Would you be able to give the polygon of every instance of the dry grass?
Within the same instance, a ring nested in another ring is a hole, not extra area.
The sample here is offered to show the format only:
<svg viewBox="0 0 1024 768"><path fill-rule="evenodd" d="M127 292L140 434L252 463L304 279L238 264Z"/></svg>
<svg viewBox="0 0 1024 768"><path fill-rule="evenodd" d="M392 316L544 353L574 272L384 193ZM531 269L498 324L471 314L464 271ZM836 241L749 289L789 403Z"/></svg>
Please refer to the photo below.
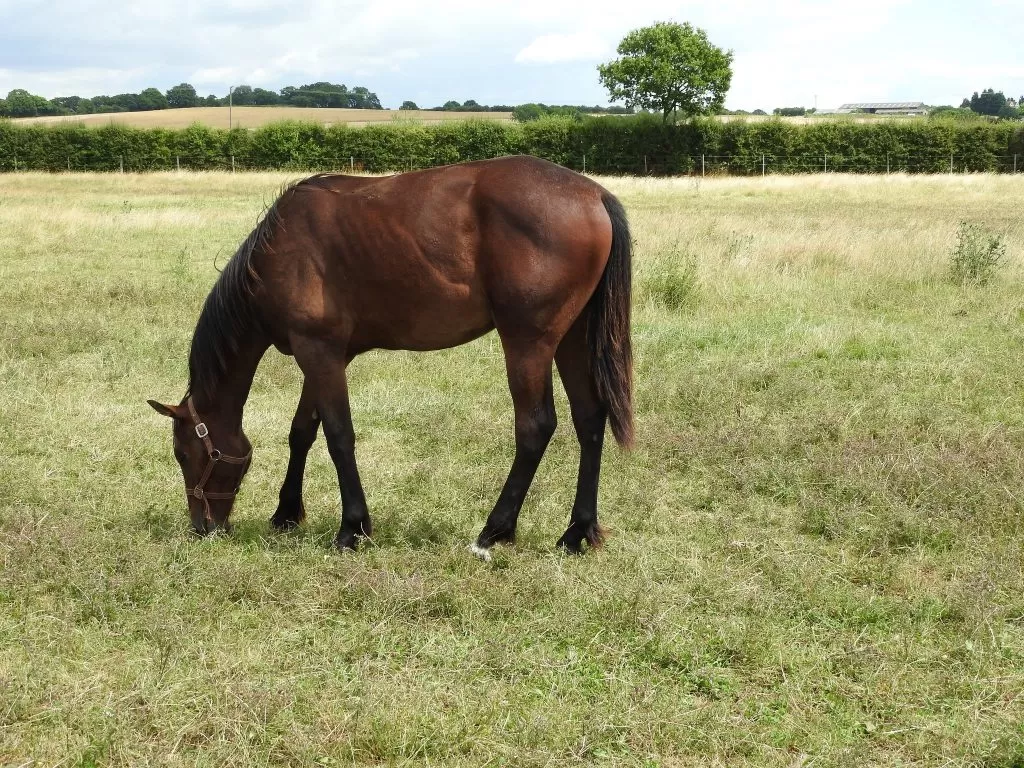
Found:
<svg viewBox="0 0 1024 768"><path fill-rule="evenodd" d="M345 124L356 127L405 120L424 123L437 121L474 119L506 121L511 120L511 113L487 112L457 112L342 109L325 108L261 107L242 106L232 108L231 119L233 127L256 128L281 120L294 120L328 125ZM195 123L217 128L228 128L228 107L198 107L185 109L173 109L144 112L98 114L79 116L53 116L17 119L12 122L19 124L32 124L79 123L90 126L118 124L141 128L184 128Z"/></svg>
<svg viewBox="0 0 1024 768"><path fill-rule="evenodd" d="M632 456L607 451L601 513L615 533L604 552L567 560L551 551L571 504L577 454L566 411L524 511L520 544L482 565L465 552L499 489L512 457L511 418L499 347L493 337L437 354L371 353L355 363L352 386L361 464L379 538L354 557L331 552L338 491L323 443L313 449L306 486L310 522L296 535L274 536L266 529L287 456L287 428L300 383L291 361L271 353L258 373L245 420L257 457L239 501L233 537L192 542L165 423L143 401L181 394L190 330L214 274L285 179L274 174L0 176L0 445L0 765L243 765L1018 766L1024 763L1024 583L1020 534L1024 436L1024 304L1019 289L1024 242L1024 180L1008 177L605 180L626 202L637 238L636 309L638 448ZM985 288L954 287L946 278L957 225L964 218L1005 236L1007 267Z"/></svg>

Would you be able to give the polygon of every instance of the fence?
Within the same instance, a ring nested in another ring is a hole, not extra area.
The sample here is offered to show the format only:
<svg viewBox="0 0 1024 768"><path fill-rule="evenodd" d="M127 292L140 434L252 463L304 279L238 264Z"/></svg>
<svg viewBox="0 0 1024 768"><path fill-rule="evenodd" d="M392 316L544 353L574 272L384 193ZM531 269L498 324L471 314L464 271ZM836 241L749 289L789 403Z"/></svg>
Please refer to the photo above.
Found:
<svg viewBox="0 0 1024 768"><path fill-rule="evenodd" d="M562 159L561 165L586 173L649 176L743 176L828 173L880 174L903 173L916 174L989 172L1011 174L1024 172L1024 154L991 155L983 165L973 156L937 153L869 155L865 154L743 155L618 154L580 153L579 157ZM39 170L53 172L110 172L207 171L214 170L236 172L273 170L244 156L217 157L180 155L164 158L120 156L112 160L85 161L67 156L66 163L56 164L51 160L40 168L13 155L8 158L0 156L0 172ZM403 162L382 162L378 159L351 156L307 158L299 162L282 164L281 170L317 172L388 173L415 170L434 166L430 159L411 155Z"/></svg>

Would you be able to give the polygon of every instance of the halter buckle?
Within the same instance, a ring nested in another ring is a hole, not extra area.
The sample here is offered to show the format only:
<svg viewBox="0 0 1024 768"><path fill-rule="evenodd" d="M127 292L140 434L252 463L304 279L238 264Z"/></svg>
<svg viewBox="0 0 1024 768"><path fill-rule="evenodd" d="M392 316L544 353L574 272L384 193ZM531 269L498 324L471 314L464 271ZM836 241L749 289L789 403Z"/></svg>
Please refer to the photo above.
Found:
<svg viewBox="0 0 1024 768"><path fill-rule="evenodd" d="M198 422L195 427L195 431L197 435L200 439L204 439L209 436L209 432L207 426L202 422Z"/></svg>

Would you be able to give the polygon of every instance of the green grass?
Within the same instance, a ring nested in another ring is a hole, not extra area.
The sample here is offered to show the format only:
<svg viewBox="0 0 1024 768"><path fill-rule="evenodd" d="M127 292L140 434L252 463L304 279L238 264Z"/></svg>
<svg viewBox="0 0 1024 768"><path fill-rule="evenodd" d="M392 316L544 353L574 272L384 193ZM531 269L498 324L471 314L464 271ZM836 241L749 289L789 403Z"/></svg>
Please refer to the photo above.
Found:
<svg viewBox="0 0 1024 768"><path fill-rule="evenodd" d="M638 446L632 455L606 451L600 510L613 535L605 550L573 560L552 551L572 504L577 456L564 396L558 398L561 422L522 515L519 543L483 565L466 552L499 490L512 458L511 412L499 346L493 336L442 354L372 353L355 362L352 380L359 459L378 537L354 556L329 547L337 522L337 484L322 440L313 448L306 483L307 525L294 535L272 536L267 526L287 458L287 429L301 382L291 361L272 352L259 370L245 419L256 460L236 506L234 535L206 541L189 539L180 475L171 455L168 425L144 401L181 397L191 328L216 272L285 180L276 174L0 176L0 763L47 765L580 765L681 766L1024 765L1024 585L1021 530L1024 429L1023 179L1007 177L778 178L706 182L605 180L630 211L637 241L635 322ZM986 286L958 287L947 280L957 227L965 219L1005 237L1005 267Z"/></svg>

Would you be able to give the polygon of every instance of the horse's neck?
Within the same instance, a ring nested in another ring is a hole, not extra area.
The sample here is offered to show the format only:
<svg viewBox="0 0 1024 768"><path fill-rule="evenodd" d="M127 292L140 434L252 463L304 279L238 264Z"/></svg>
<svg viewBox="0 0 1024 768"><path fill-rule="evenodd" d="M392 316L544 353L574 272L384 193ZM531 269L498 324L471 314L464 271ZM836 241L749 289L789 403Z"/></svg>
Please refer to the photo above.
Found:
<svg viewBox="0 0 1024 768"><path fill-rule="evenodd" d="M232 434L237 434L241 431L243 411L248 398L257 367L269 346L260 339L253 338L241 345L232 358L228 360L225 372L218 382L215 395L212 401L207 401L204 395L195 392L193 397L196 406L203 418L209 419Z"/></svg>

